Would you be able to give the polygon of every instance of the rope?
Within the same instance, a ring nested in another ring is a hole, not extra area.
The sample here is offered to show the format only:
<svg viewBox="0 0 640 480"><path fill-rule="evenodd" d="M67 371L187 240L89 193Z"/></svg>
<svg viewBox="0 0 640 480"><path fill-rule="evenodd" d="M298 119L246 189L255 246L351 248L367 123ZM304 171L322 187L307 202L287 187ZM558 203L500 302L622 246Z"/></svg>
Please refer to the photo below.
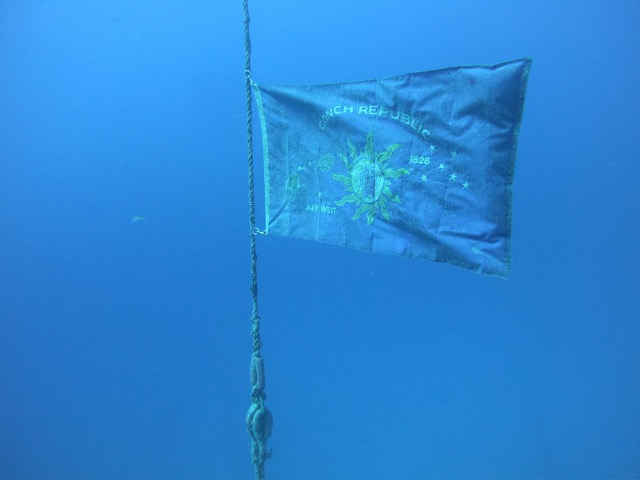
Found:
<svg viewBox="0 0 640 480"><path fill-rule="evenodd" d="M263 404L266 398L265 387L264 363L261 355L260 320L258 309L258 296L256 234L260 232L255 223L254 178L253 155L252 102L252 87L250 58L251 54L251 44L250 40L248 0L243 0L244 20L245 62L247 129L248 166L249 202L250 249L251 267L251 289L253 305L251 319L252 353L250 368L250 379L252 387L251 402L246 418L246 427L251 440L251 447L252 461L255 468L255 480L264 480L265 476L264 464L271 455L271 451L267 451L266 445L272 429L273 419L269 409Z"/></svg>

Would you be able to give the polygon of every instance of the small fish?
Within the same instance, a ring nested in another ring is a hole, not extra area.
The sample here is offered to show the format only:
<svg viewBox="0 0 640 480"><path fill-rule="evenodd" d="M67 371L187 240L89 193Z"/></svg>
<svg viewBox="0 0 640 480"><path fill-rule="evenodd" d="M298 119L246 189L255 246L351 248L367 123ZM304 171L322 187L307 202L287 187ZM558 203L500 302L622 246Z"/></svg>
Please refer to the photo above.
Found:
<svg viewBox="0 0 640 480"><path fill-rule="evenodd" d="M146 219L142 216L134 216L133 218L132 216L131 222L135 223L140 222L146 221L144 220Z"/></svg>

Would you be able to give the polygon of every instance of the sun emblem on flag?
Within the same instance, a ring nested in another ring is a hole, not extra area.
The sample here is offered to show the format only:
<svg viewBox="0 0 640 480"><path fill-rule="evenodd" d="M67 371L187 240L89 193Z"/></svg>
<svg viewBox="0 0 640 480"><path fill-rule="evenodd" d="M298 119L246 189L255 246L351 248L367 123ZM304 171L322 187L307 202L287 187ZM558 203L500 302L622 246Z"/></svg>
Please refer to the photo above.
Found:
<svg viewBox="0 0 640 480"><path fill-rule="evenodd" d="M358 152L355 146L347 139L350 152L348 157L340 153L340 157L348 170L348 175L333 174L334 179L344 184L347 194L340 200L335 203L339 206L349 203L355 203L357 208L352 220L358 219L360 215L366 212L368 225L372 224L378 208L385 220L389 221L389 214L386 203L390 201L400 203L399 197L391 192L391 180L410 173L407 169L402 168L394 170L388 167L388 162L394 151L401 145L392 143L384 152L374 152L373 131L367 134L365 149Z"/></svg>

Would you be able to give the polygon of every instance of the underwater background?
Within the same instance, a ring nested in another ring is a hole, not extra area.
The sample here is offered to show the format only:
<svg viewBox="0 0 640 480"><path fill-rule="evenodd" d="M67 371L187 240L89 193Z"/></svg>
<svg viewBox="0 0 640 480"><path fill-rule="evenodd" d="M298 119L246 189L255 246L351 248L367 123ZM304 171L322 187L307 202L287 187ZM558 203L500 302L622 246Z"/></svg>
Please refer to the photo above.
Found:
<svg viewBox="0 0 640 480"><path fill-rule="evenodd" d="M514 188L511 280L481 276L453 266L271 236L257 238L260 305L268 406L275 416L266 479L585 478L640 478L640 99L640 3L635 1L473 1L255 0L251 2L252 78L263 84L344 82L461 65L492 64L526 56L533 58L518 149ZM0 5L0 479L251 479L253 472L244 421L250 402L250 297L247 162L242 2L238 1L139 1L1 0ZM259 128L255 118L258 226L264 227Z"/></svg>

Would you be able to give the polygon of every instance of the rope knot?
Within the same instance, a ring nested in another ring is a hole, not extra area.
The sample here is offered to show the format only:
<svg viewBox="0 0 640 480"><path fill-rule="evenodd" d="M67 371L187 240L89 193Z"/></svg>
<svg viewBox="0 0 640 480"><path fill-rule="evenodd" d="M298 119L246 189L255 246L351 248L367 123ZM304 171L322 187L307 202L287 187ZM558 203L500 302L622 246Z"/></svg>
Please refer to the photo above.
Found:
<svg viewBox="0 0 640 480"><path fill-rule="evenodd" d="M260 402L256 402L251 405L247 413L246 420L246 425L247 431L251 438L251 446L252 460L257 472L256 478L264 478L264 465L267 459L271 457L271 451L267 451L266 444L272 430L273 424L273 418L271 412Z"/></svg>

